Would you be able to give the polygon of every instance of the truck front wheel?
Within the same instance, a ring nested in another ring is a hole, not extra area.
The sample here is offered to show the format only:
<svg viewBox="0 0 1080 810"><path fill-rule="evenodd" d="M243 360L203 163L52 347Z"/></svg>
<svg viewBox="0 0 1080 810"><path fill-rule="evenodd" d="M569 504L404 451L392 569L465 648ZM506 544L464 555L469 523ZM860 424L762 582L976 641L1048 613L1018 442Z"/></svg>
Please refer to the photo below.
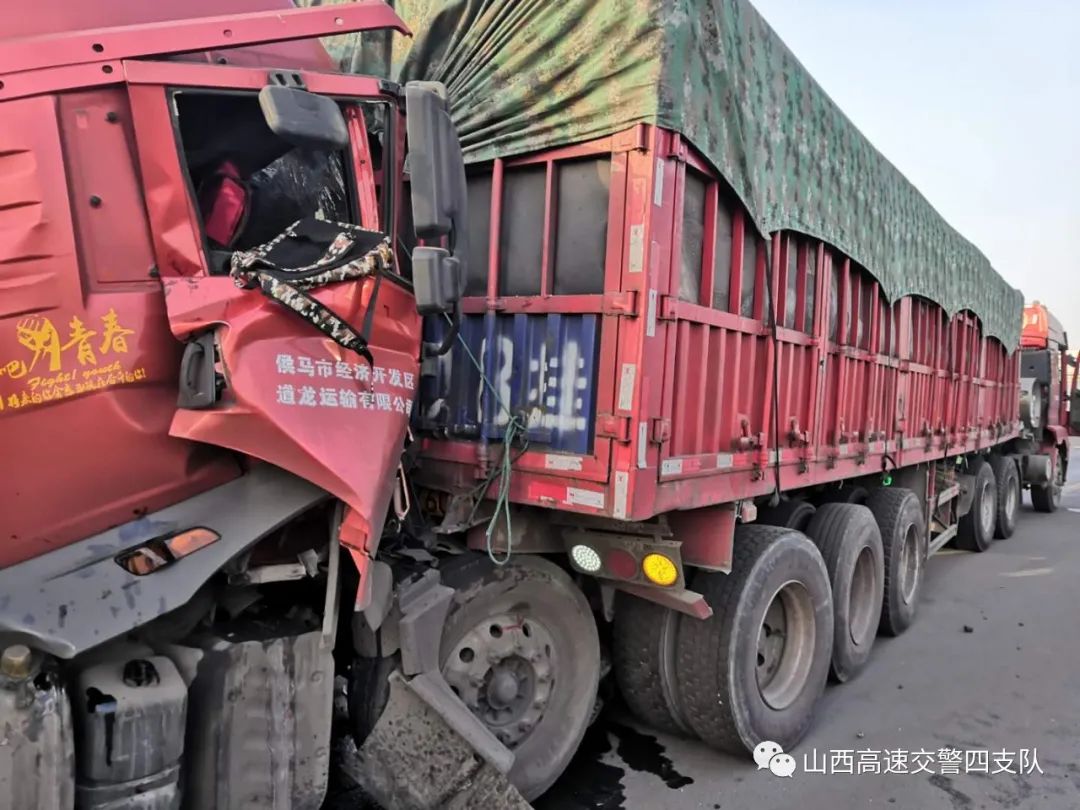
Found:
<svg viewBox="0 0 1080 810"><path fill-rule="evenodd" d="M829 577L819 551L805 535L791 529L751 524L737 528L731 574L698 571L692 586L703 594L715 613L707 620L682 619L679 623L676 676L689 724L700 738L717 749L742 754L765 740L779 744L785 750L799 741L807 731L828 676L833 635L833 611Z"/></svg>
<svg viewBox="0 0 1080 810"><path fill-rule="evenodd" d="M1039 486L1034 486L1030 489L1032 505L1037 512L1050 513L1055 512L1060 504L1065 482L1065 475L1064 454L1058 453L1054 459L1054 471L1049 483Z"/></svg>
<svg viewBox="0 0 1080 810"><path fill-rule="evenodd" d="M456 591L441 639L441 670L447 682L469 708L516 756L508 778L528 800L536 799L560 776L576 751L590 721L597 694L601 664L597 627L585 596L561 568L541 558L519 555L502 567L479 555L464 555L442 567L442 581Z"/></svg>

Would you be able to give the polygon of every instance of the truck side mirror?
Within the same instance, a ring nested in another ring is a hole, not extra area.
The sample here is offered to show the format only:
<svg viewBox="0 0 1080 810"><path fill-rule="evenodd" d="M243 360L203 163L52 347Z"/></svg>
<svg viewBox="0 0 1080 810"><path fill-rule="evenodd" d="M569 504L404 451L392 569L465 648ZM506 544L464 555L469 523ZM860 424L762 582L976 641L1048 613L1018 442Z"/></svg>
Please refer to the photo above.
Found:
<svg viewBox="0 0 1080 810"><path fill-rule="evenodd" d="M435 241L447 238L449 248L421 246L415 248L412 255L413 282L418 311L423 315L454 312L463 294L467 248L467 199L464 163L456 131L451 120L444 85L434 82L408 82L405 88L411 197L414 229L420 239Z"/></svg>
<svg viewBox="0 0 1080 810"><path fill-rule="evenodd" d="M316 150L341 150L349 144L348 130L342 111L336 102L329 98L311 93L299 87L270 84L260 90L258 98L266 122L270 130L287 143L298 147Z"/></svg>

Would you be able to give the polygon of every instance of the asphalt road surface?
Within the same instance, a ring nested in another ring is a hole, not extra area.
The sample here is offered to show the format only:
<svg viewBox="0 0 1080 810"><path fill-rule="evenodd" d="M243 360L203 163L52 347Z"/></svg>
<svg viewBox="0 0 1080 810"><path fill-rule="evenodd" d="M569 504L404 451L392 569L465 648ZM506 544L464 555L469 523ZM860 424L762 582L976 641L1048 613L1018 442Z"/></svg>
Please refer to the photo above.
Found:
<svg viewBox="0 0 1080 810"><path fill-rule="evenodd" d="M811 733L792 753L797 769L789 779L756 768L753 762L716 753L699 742L657 734L614 711L603 719L561 782L536 805L539 810L614 810L618 808L736 810L841 810L870 807L922 810L992 810L997 808L1080 809L1080 446L1074 442L1070 478L1060 510L1052 515L1035 514L1026 500L1016 534L980 555L946 550L930 560L918 617L912 628L898 639L878 639L870 666L853 682L828 686ZM957 757L941 748L963 752L955 773L949 760ZM827 773L807 773L803 767L816 761ZM847 753L851 752L854 774L847 774ZM857 772L860 758L869 772Z"/></svg>

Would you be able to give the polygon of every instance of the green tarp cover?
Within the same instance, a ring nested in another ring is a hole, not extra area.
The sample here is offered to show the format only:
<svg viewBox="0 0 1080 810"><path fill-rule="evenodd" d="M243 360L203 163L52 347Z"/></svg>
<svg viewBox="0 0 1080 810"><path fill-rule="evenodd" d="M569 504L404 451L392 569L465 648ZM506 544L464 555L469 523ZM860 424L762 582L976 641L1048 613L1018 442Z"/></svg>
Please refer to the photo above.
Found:
<svg viewBox="0 0 1080 810"><path fill-rule="evenodd" d="M396 34L389 50L382 34L336 38L329 47L347 70L388 74L397 80L426 79L444 82L451 95L455 121L468 161L480 161L597 138L645 121L676 130L688 138L730 184L763 234L787 228L825 240L868 268L890 300L913 293L934 300L952 314L966 308L978 314L986 333L1000 339L1011 350L1018 345L1023 297L995 272L984 255L949 226L909 181L879 153L838 108L752 6L744 0L393 0L392 4L416 35L411 40Z"/></svg>

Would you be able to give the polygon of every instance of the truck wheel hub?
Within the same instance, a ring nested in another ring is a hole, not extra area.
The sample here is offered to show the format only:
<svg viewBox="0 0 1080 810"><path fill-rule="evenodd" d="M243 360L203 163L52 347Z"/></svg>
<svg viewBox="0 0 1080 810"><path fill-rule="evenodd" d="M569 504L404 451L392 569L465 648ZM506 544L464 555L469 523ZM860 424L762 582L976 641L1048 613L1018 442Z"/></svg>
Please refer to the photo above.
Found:
<svg viewBox="0 0 1080 810"><path fill-rule="evenodd" d="M468 631L452 650L443 667L444 678L473 713L484 722L504 745L514 748L526 738L541 720L549 702L554 680L554 646L551 635L544 626L534 620L503 614L486 618Z"/></svg>

